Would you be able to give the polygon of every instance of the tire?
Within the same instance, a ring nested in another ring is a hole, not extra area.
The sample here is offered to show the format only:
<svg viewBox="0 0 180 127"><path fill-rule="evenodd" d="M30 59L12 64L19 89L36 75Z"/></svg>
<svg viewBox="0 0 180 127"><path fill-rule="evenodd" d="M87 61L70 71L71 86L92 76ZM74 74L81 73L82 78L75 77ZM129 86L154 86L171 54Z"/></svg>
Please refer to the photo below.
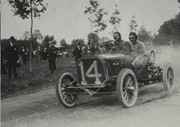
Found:
<svg viewBox="0 0 180 127"><path fill-rule="evenodd" d="M116 88L117 90L117 98L119 102L123 107L128 108L129 108L135 105L136 102L138 97L138 89L137 80L135 75L133 71L127 68L124 68L119 74L117 80Z"/></svg>
<svg viewBox="0 0 180 127"><path fill-rule="evenodd" d="M68 90L67 87L72 85L72 82L76 80L76 78L70 73L65 73L60 77L59 82L56 86L56 93L59 101L63 106L67 108L71 108L75 106L77 102L78 98L78 95L68 94L67 95Z"/></svg>
<svg viewBox="0 0 180 127"><path fill-rule="evenodd" d="M165 91L169 91L169 92L175 87L174 78L174 74L173 69L169 63L163 70L162 76L162 80Z"/></svg>

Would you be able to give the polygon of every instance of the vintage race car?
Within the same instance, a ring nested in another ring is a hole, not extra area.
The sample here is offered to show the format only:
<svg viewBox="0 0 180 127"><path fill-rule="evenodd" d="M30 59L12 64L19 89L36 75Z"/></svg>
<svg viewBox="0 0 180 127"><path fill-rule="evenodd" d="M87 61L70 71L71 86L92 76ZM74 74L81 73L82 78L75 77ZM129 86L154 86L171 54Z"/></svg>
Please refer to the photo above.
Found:
<svg viewBox="0 0 180 127"><path fill-rule="evenodd" d="M60 77L59 82L56 86L56 91L58 99L63 106L67 108L70 108L75 106L78 100L78 95L88 95L93 96L95 95L116 94L119 102L122 106L127 108L132 107L136 103L138 96L138 89L140 86L149 85L155 83L162 82L166 91L169 91L174 85L174 74L172 66L169 64L164 68L159 67L154 65L155 59L155 54L153 50L149 51L149 55L148 62L142 68L138 69L131 64L135 59L131 55L117 54L112 54L110 49L110 53L106 54L93 55L89 56L84 56L78 60L76 66L77 70L76 77L72 74L68 72L66 72ZM113 49L113 45L112 47L111 49Z"/></svg>

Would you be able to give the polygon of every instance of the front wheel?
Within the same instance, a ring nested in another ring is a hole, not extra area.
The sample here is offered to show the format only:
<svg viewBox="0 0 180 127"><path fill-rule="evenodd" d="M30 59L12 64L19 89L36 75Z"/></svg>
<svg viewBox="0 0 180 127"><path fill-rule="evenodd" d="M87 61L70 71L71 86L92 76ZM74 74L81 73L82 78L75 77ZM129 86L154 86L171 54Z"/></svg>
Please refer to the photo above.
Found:
<svg viewBox="0 0 180 127"><path fill-rule="evenodd" d="M165 91L169 91L175 86L174 79L174 74L173 69L169 63L163 70L162 79L162 80L164 87Z"/></svg>
<svg viewBox="0 0 180 127"><path fill-rule="evenodd" d="M133 71L127 68L123 69L119 74L117 79L117 83L116 87L117 91L117 98L120 103L123 107L128 108L132 107L136 102L138 97L138 89L137 80L135 75Z"/></svg>
<svg viewBox="0 0 180 127"><path fill-rule="evenodd" d="M60 77L59 82L56 86L56 93L59 101L64 107L69 108L74 107L76 105L78 98L78 96L76 95L70 94L70 92L68 88L69 87L71 87L73 85L75 81L75 77L70 73L65 73Z"/></svg>

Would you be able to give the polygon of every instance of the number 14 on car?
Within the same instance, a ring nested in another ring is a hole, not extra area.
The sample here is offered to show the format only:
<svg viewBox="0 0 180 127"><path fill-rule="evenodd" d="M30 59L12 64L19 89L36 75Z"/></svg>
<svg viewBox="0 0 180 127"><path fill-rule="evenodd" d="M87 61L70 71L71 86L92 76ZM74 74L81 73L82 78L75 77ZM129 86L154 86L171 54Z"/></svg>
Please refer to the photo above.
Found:
<svg viewBox="0 0 180 127"><path fill-rule="evenodd" d="M81 85L87 85L88 84L86 80L86 76L88 78L94 78L95 79L94 83L97 85L100 85L101 83L100 79L102 76L98 71L97 60L94 60L88 69L85 70L84 68L84 64L83 61L79 61L81 62L77 65L80 67L81 79L82 77Z"/></svg>

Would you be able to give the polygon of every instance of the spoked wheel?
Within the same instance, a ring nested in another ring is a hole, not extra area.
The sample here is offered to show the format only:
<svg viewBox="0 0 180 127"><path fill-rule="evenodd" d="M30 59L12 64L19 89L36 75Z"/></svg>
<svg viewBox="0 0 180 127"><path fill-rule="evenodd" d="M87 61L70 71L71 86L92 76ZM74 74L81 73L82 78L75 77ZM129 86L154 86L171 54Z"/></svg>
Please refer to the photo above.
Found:
<svg viewBox="0 0 180 127"><path fill-rule="evenodd" d="M169 63L163 70L162 80L164 87L165 91L169 91L173 88L174 88L175 85L174 80L174 74L173 69Z"/></svg>
<svg viewBox="0 0 180 127"><path fill-rule="evenodd" d="M76 104L78 99L78 95L74 95L67 92L69 92L68 87L72 86L75 80L75 77L70 73L65 73L60 77L59 82L60 83L56 85L56 91L59 102L65 107L68 108L74 107Z"/></svg>
<svg viewBox="0 0 180 127"><path fill-rule="evenodd" d="M117 96L118 100L123 107L128 108L132 107L136 102L138 97L138 89L137 80L135 75L133 71L129 69L126 68L122 70L119 74L117 80L117 86L116 84L117 92Z"/></svg>

